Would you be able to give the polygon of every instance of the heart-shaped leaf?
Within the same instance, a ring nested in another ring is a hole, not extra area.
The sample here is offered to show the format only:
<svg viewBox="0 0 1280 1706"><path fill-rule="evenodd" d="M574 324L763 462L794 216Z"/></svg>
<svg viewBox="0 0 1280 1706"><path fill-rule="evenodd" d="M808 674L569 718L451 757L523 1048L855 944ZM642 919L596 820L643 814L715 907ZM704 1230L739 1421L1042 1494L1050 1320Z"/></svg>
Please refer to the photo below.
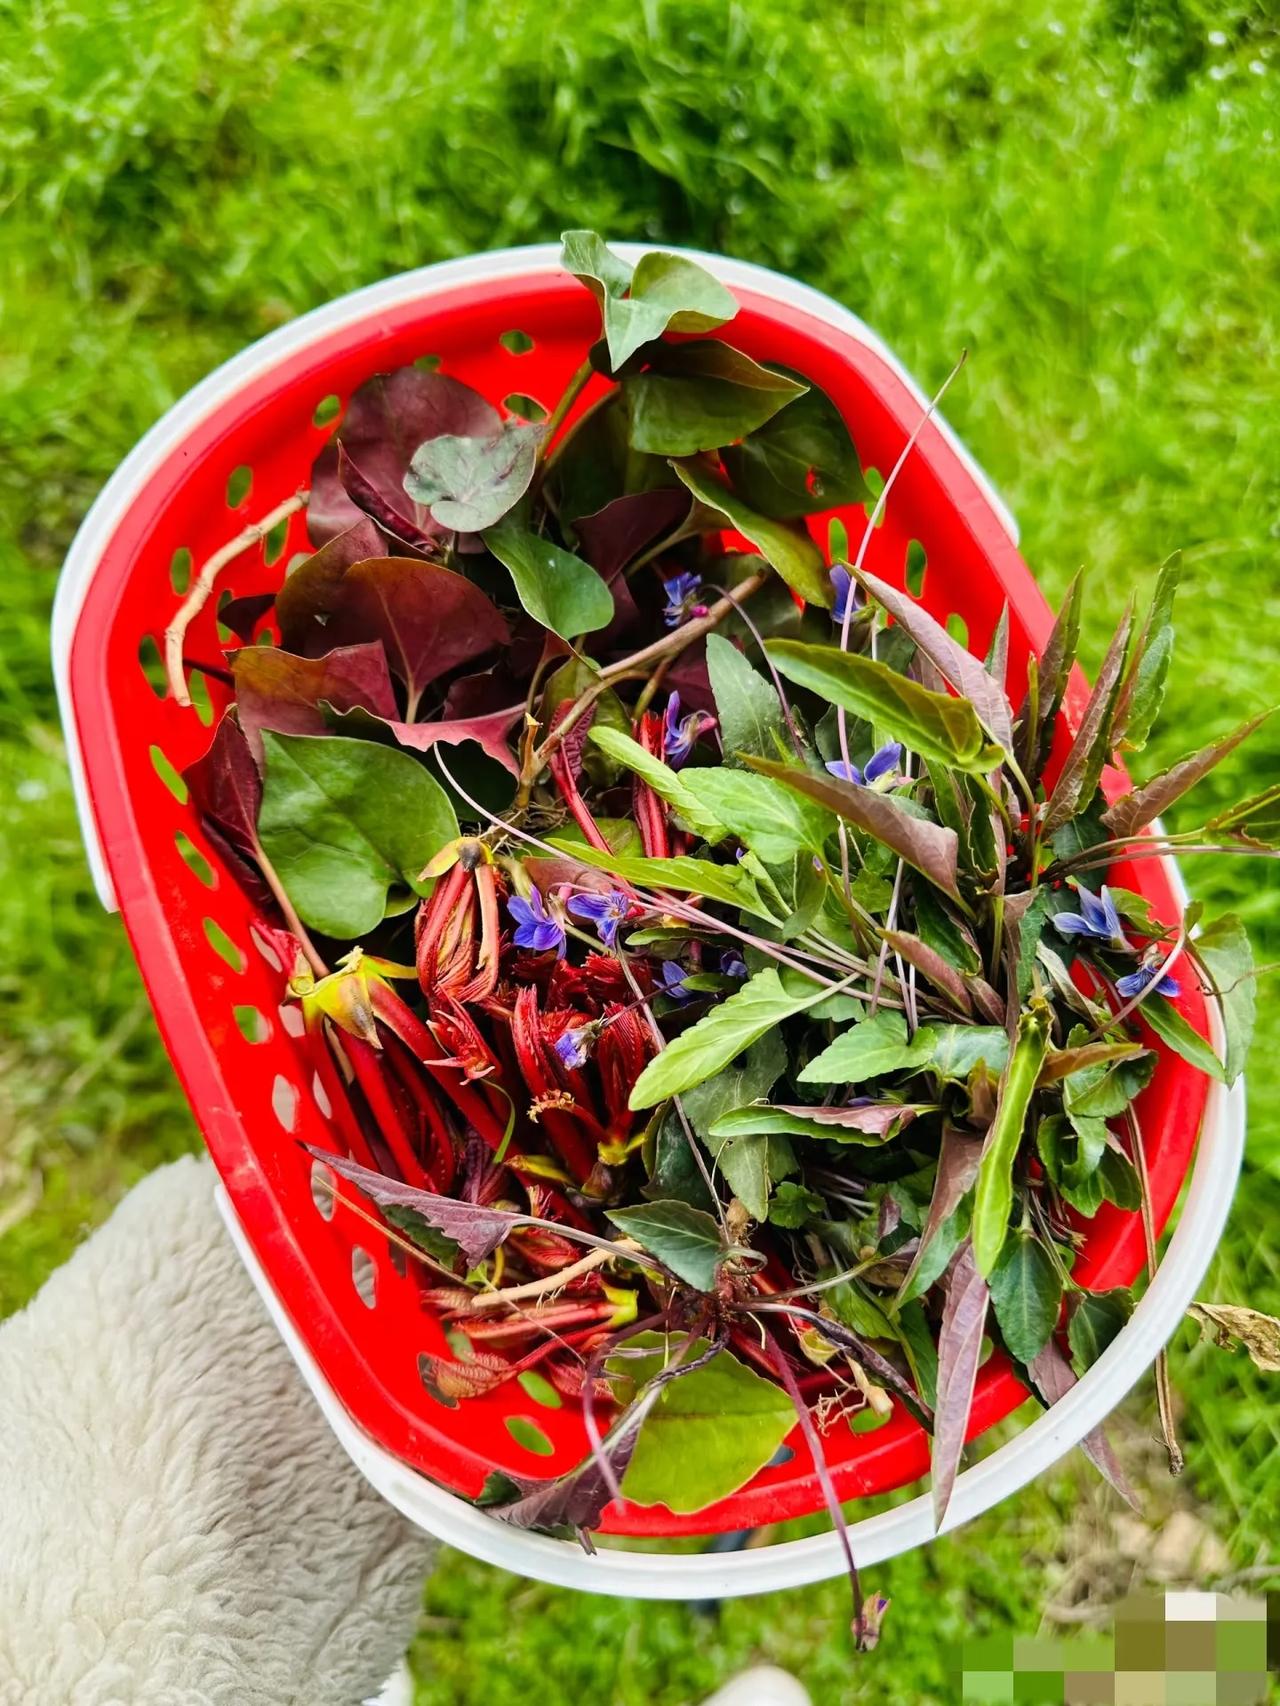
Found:
<svg viewBox="0 0 1280 1706"><path fill-rule="evenodd" d="M722 516L726 526L744 537L804 600L825 608L831 605L833 594L821 554L804 528L760 515L702 466L672 463L680 480L708 509Z"/></svg>
<svg viewBox="0 0 1280 1706"><path fill-rule="evenodd" d="M1010 1239L990 1277L991 1302L1006 1346L1012 1356L1027 1365L1040 1353L1057 1324L1063 1292L1062 1277L1053 1259L1033 1233L1020 1231Z"/></svg>
<svg viewBox="0 0 1280 1706"><path fill-rule="evenodd" d="M659 347L646 371L623 378L622 390L630 422L630 443L636 451L679 458L714 450L753 431L806 391L804 383L765 367L724 342L709 340Z"/></svg>
<svg viewBox="0 0 1280 1706"><path fill-rule="evenodd" d="M424 441L442 435L484 436L498 433L502 417L483 397L455 379L411 366L371 378L352 395L336 437L324 448L313 467L307 515L308 533L318 547L368 515L407 544L431 544L442 532L424 509L408 500L403 484L413 454Z"/></svg>
<svg viewBox="0 0 1280 1706"><path fill-rule="evenodd" d="M409 754L366 741L332 736L317 739L265 732L262 736L266 762L263 797L258 823L259 838L300 918L307 924L333 938L354 939L373 929L384 918L389 890L399 886L420 894L430 892L419 874L437 852L459 834L456 818L443 788Z"/></svg>
<svg viewBox="0 0 1280 1706"><path fill-rule="evenodd" d="M836 1083L855 1084L914 1065L915 1057L904 1017L892 1009L882 1009L873 1016L854 1025L837 1038L802 1070L799 1076L802 1082L823 1084Z"/></svg>
<svg viewBox="0 0 1280 1706"><path fill-rule="evenodd" d="M714 1290L719 1267L727 1254L718 1222L708 1213L680 1201L659 1201L648 1204L608 1211L608 1218L623 1234L632 1238L686 1283L707 1293Z"/></svg>
<svg viewBox="0 0 1280 1706"><path fill-rule="evenodd" d="M606 627L614 616L614 601L611 592L593 566L534 533L510 525L488 531L484 539L490 550L510 571L521 605L534 620L567 641Z"/></svg>
<svg viewBox="0 0 1280 1706"><path fill-rule="evenodd" d="M838 408L825 393L808 381L808 390L738 443L721 449L722 460L736 492L759 513L782 520L869 501L870 496L853 441ZM782 368L784 376L800 380L801 376Z"/></svg>
<svg viewBox="0 0 1280 1706"><path fill-rule="evenodd" d="M411 498L427 507L439 527L472 534L494 526L515 507L530 485L545 430L540 426L507 419L497 433L482 437L450 435L429 439L415 451L403 484Z"/></svg>
<svg viewBox="0 0 1280 1706"><path fill-rule="evenodd" d="M447 718L441 721L417 723L380 718L360 709L333 715L329 724L337 734L394 743L411 750L423 752L438 744L457 745L472 741L516 778L520 772L508 739L511 731L524 714L525 706L521 703L492 713L468 718Z"/></svg>
<svg viewBox="0 0 1280 1706"><path fill-rule="evenodd" d="M312 657L332 649L336 642L327 626L339 601L338 589L347 571L356 563L386 555L385 533L363 514L351 527L331 538L296 567L290 570L276 595L276 616L280 631L280 643L284 649Z"/></svg>
<svg viewBox="0 0 1280 1706"><path fill-rule="evenodd" d="M796 853L821 854L826 838L835 831L836 817L819 804L765 776L719 767L686 769L680 778L686 791L697 801L701 812L729 826L765 864L782 864Z"/></svg>
<svg viewBox="0 0 1280 1706"><path fill-rule="evenodd" d="M787 730L777 689L754 669L740 651L720 634L712 633L706 639L706 659L718 717L726 764L740 763L740 753L775 759L787 750Z"/></svg>
<svg viewBox="0 0 1280 1706"><path fill-rule="evenodd" d="M233 667L239 723L257 762L263 761L262 731L268 729L282 734L321 735L327 727L323 702L343 712L360 706L378 716L394 718L398 711L382 645L371 643L337 648L318 658L302 658L275 647L247 647L234 654Z"/></svg>

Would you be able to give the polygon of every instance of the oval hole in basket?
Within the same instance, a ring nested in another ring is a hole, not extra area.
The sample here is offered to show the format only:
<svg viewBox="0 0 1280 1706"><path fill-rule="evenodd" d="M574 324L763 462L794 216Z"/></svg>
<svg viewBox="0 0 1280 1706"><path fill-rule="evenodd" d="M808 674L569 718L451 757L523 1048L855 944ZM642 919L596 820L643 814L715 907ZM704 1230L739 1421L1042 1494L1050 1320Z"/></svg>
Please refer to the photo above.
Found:
<svg viewBox="0 0 1280 1706"><path fill-rule="evenodd" d="M503 407L523 421L536 424L547 419L548 411L539 401L524 393L511 393L503 399Z"/></svg>
<svg viewBox="0 0 1280 1706"><path fill-rule="evenodd" d="M323 428L329 425L337 418L341 411L341 401L337 394L331 393L321 399L314 410L312 419L314 425L318 428Z"/></svg>
<svg viewBox="0 0 1280 1706"><path fill-rule="evenodd" d="M947 616L945 625L947 633L960 645L967 648L969 640L969 631L967 622L959 613L954 612Z"/></svg>
<svg viewBox="0 0 1280 1706"><path fill-rule="evenodd" d="M912 539L908 544L905 563L905 589L914 597L918 598L922 595L927 565L927 557L924 546L918 539Z"/></svg>
<svg viewBox="0 0 1280 1706"><path fill-rule="evenodd" d="M320 1075L317 1071L313 1076L311 1085L312 1095L319 1111L324 1118L329 1119L333 1111L331 1102Z"/></svg>
<svg viewBox="0 0 1280 1706"><path fill-rule="evenodd" d="M248 1004L238 1004L233 1007L233 1013L238 1029L246 1041L252 1044L260 1044L269 1040L271 1033L271 1026L265 1015L255 1006Z"/></svg>
<svg viewBox="0 0 1280 1706"><path fill-rule="evenodd" d="M332 1220L336 1210L336 1204L332 1171L317 1159L312 1162L310 1173L310 1189L313 1202L317 1210L325 1220Z"/></svg>
<svg viewBox="0 0 1280 1706"><path fill-rule="evenodd" d="M283 970L282 963L272 943L258 930L257 926L251 924L249 930L250 939L257 951L272 970L279 972Z"/></svg>
<svg viewBox="0 0 1280 1706"><path fill-rule="evenodd" d="M147 634L140 641L138 651L139 663L146 681L158 698L166 697L168 689L166 672L158 644L154 636Z"/></svg>
<svg viewBox="0 0 1280 1706"><path fill-rule="evenodd" d="M540 1426L530 1418L517 1415L505 1418L505 1425L513 1440L524 1449L538 1456L549 1456L553 1454L555 1447Z"/></svg>
<svg viewBox="0 0 1280 1706"><path fill-rule="evenodd" d="M524 331L517 329L512 329L500 334L499 341L503 348L513 355L520 355L530 352L534 347L534 339Z"/></svg>
<svg viewBox="0 0 1280 1706"><path fill-rule="evenodd" d="M306 1030L305 1018L298 1003L290 1000L280 1003L277 1011L282 1027L287 1034L294 1037L301 1037Z"/></svg>
<svg viewBox="0 0 1280 1706"><path fill-rule="evenodd" d="M265 535L263 545L263 560L266 565L273 565L283 553L289 532L290 518L286 517L274 525Z"/></svg>
<svg viewBox="0 0 1280 1706"><path fill-rule="evenodd" d="M204 855L183 831L176 831L175 836L175 844L180 855L188 867L202 884L212 889L217 885L217 875L210 863Z"/></svg>
<svg viewBox="0 0 1280 1706"><path fill-rule="evenodd" d="M828 527L828 559L830 563L847 563L849 559L849 539L846 525L837 517L832 517Z"/></svg>
<svg viewBox="0 0 1280 1706"><path fill-rule="evenodd" d="M203 926L206 937L211 947L234 972L243 972L247 963L247 957L216 921L210 917L204 917Z"/></svg>
<svg viewBox="0 0 1280 1706"><path fill-rule="evenodd" d="M229 588L224 588L219 592L216 607L216 628L218 640L221 644L226 645L236 640L235 634L222 620L221 612L234 599L235 595Z"/></svg>
<svg viewBox="0 0 1280 1706"><path fill-rule="evenodd" d="M226 487L226 502L228 507L234 509L246 502L252 489L253 477L252 469L245 465L238 465L229 475Z"/></svg>
<svg viewBox="0 0 1280 1706"><path fill-rule="evenodd" d="M563 1402L561 1396L547 1379L536 1370L530 1369L521 1373L518 1377L518 1383L532 1400L545 1408L560 1409Z"/></svg>
<svg viewBox="0 0 1280 1706"><path fill-rule="evenodd" d="M213 704L206 678L201 671L193 669L188 672L188 689L192 704L201 723L207 727L213 720Z"/></svg>
<svg viewBox="0 0 1280 1706"><path fill-rule="evenodd" d="M161 781L179 803L185 804L189 796L187 785L163 751L158 745L153 744L149 749L152 765Z"/></svg>
<svg viewBox="0 0 1280 1706"><path fill-rule="evenodd" d="M413 366L423 371L432 372L438 371L442 364L442 356L428 353L419 357L414 361Z"/></svg>
<svg viewBox="0 0 1280 1706"><path fill-rule="evenodd" d="M193 563L191 550L183 547L175 550L170 562L169 575L171 587L175 594L184 595L189 587Z"/></svg>
<svg viewBox="0 0 1280 1706"><path fill-rule="evenodd" d="M436 1384L433 1369L433 1360L425 1353L419 1353L417 1360L419 1377L425 1391L437 1403L448 1409L457 1409L459 1402L457 1398L443 1393Z"/></svg>
<svg viewBox="0 0 1280 1706"><path fill-rule="evenodd" d="M370 1253L360 1246L354 1246L351 1253L352 1280L358 1295L367 1308L372 1309L376 1306L377 1281L376 1265Z"/></svg>
<svg viewBox="0 0 1280 1706"><path fill-rule="evenodd" d="M271 1098L272 1110L283 1129L287 1132L292 1132L295 1126L299 1099L299 1093L294 1085L281 1074L276 1074L273 1084Z"/></svg>

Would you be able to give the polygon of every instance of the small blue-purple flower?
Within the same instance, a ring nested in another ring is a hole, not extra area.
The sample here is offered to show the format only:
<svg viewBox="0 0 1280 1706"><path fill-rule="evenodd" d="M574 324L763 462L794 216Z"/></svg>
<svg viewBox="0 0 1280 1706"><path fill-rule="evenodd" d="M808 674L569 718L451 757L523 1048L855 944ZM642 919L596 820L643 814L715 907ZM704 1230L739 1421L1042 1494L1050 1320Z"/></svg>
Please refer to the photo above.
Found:
<svg viewBox="0 0 1280 1706"><path fill-rule="evenodd" d="M673 629L690 616L706 614L706 607L700 602L699 594L702 583L701 576L692 572L680 572L665 582L666 603L663 613L665 625Z"/></svg>
<svg viewBox="0 0 1280 1706"><path fill-rule="evenodd" d="M854 581L848 568L838 564L830 569L829 578L835 597L831 613L833 622L843 624L848 616L862 608L865 602L865 596L860 588Z"/></svg>
<svg viewBox="0 0 1280 1706"><path fill-rule="evenodd" d="M595 1038L595 1026L589 1025L567 1029L552 1047L565 1069L574 1070L582 1068L589 1058Z"/></svg>
<svg viewBox="0 0 1280 1706"><path fill-rule="evenodd" d="M560 922L548 914L541 892L534 886L528 898L513 894L508 901L508 910L517 925L513 938L515 945L539 952L554 951L559 957L564 955L566 943L565 932Z"/></svg>
<svg viewBox="0 0 1280 1706"><path fill-rule="evenodd" d="M879 748L863 769L851 763L847 764L842 760L828 761L826 767L831 774L842 780L869 787L879 787L880 791L892 786L899 778L898 769L902 752L902 742L891 741Z"/></svg>
<svg viewBox="0 0 1280 1706"><path fill-rule="evenodd" d="M567 903L568 910L574 917L594 924L604 945L609 948L615 947L619 928L631 915L633 904L631 897L622 891L611 891L605 894L582 893L572 896Z"/></svg>
<svg viewBox="0 0 1280 1706"><path fill-rule="evenodd" d="M719 967L721 974L736 979L745 979L748 975L748 966L742 955L736 949L727 949L722 952Z"/></svg>
<svg viewBox="0 0 1280 1706"><path fill-rule="evenodd" d="M1131 973L1117 979L1116 988L1119 994L1127 1000L1152 992L1172 999L1180 995L1181 987L1177 979L1163 973L1162 964L1146 963Z"/></svg>
<svg viewBox="0 0 1280 1706"><path fill-rule="evenodd" d="M1101 942L1116 949L1128 950L1131 946L1126 937L1115 905L1105 884L1097 896L1084 887L1077 889L1081 909L1080 913L1064 912L1054 916L1053 923L1061 934L1071 937L1084 937Z"/></svg>
<svg viewBox="0 0 1280 1706"><path fill-rule="evenodd" d="M659 976L663 987L660 992L681 1003L691 1000L695 992L688 989L686 985L687 974L676 961L662 960L659 966Z"/></svg>
<svg viewBox="0 0 1280 1706"><path fill-rule="evenodd" d="M667 763L677 770L687 761L699 736L714 725L714 719L702 712L692 712L682 718L680 714L681 700L678 692L672 692L668 700L664 720L664 753Z"/></svg>

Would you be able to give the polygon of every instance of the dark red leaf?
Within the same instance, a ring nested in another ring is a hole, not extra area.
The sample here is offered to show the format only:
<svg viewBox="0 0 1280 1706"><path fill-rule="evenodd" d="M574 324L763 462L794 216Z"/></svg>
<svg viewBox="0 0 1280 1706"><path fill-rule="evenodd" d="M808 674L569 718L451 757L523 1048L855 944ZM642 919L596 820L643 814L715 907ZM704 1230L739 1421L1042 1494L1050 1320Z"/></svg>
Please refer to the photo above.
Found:
<svg viewBox="0 0 1280 1706"><path fill-rule="evenodd" d="M387 548L385 535L370 519L358 513L354 525L333 537L287 576L276 596L276 611L283 648L312 657L332 649L335 642L325 626L336 604L338 588L347 570L358 562L385 556Z"/></svg>
<svg viewBox="0 0 1280 1706"><path fill-rule="evenodd" d="M773 1111L809 1120L817 1125L858 1131L870 1135L885 1134L896 1126L906 1127L917 1115L919 1108L908 1104L884 1103L858 1106L773 1105Z"/></svg>
<svg viewBox="0 0 1280 1706"><path fill-rule="evenodd" d="M258 850L256 827L262 792L260 773L248 743L232 712L226 713L220 721L208 751L182 773L201 818L217 830L223 842L238 854L256 861Z"/></svg>
<svg viewBox="0 0 1280 1706"><path fill-rule="evenodd" d="M977 1271L970 1241L966 1239L951 1266L938 1345L937 1400L934 1422L932 1462L933 1499L936 1524L941 1525L952 1493L965 1440L979 1362L989 1299L987 1282Z"/></svg>
<svg viewBox="0 0 1280 1706"><path fill-rule="evenodd" d="M457 745L472 740L514 776L519 777L520 769L506 737L523 716L525 706L521 703L487 715L425 723L414 723L385 719L359 709L335 715L329 722L335 733L357 737L393 740L401 746L418 751L428 751L435 743Z"/></svg>
<svg viewBox="0 0 1280 1706"><path fill-rule="evenodd" d="M275 602L275 593L268 592L235 598L230 600L218 610L218 621L246 645L252 642L259 624Z"/></svg>
<svg viewBox="0 0 1280 1706"><path fill-rule="evenodd" d="M582 554L607 582L649 546L673 531L688 516L692 502L691 494L682 486L639 492L618 497L593 514L579 518L574 523Z"/></svg>
<svg viewBox="0 0 1280 1706"><path fill-rule="evenodd" d="M1077 1383L1077 1378L1067 1358L1052 1337L1028 1367L1031 1378L1047 1406L1055 1405ZM1135 1512L1141 1514L1140 1501L1128 1480L1107 1438L1103 1427L1099 1425L1081 1440L1081 1449L1104 1477L1120 1494Z"/></svg>
<svg viewBox="0 0 1280 1706"><path fill-rule="evenodd" d="M358 706L392 720L398 713L382 646L375 643L339 648L317 659L302 658L274 647L248 647L235 654L233 662L239 722L257 763L262 761L261 729L292 735L324 734L327 728L322 702L344 712Z"/></svg>
<svg viewBox="0 0 1280 1706"><path fill-rule="evenodd" d="M307 531L318 546L351 526L363 514L371 516L408 544L428 544L444 535L423 507L412 502L402 484L414 452L425 440L446 434L484 437L500 431L502 417L483 397L455 379L414 367L404 367L390 374L374 376L352 395L336 438L322 451L312 470Z"/></svg>
<svg viewBox="0 0 1280 1706"><path fill-rule="evenodd" d="M1103 816L1102 820L1116 837L1123 838L1137 834L1196 784L1237 746L1257 729L1272 713L1267 711L1249 719L1233 731L1195 753L1185 757L1141 787L1123 796Z"/></svg>
<svg viewBox="0 0 1280 1706"><path fill-rule="evenodd" d="M960 1131L944 1121L932 1198L924 1226L921 1232L916 1255L904 1284L905 1289L930 1243L976 1180L984 1139Z"/></svg>

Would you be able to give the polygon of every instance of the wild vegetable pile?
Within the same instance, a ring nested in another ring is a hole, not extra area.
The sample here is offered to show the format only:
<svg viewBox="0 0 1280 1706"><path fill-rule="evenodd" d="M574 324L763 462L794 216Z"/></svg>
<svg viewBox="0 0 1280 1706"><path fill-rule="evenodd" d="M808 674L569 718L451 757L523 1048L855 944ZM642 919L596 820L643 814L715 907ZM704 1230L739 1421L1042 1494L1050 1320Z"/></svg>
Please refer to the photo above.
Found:
<svg viewBox="0 0 1280 1706"><path fill-rule="evenodd" d="M861 566L893 480L872 496L845 420L805 376L759 364L713 334L735 315L734 298L689 260L649 253L632 269L589 232L567 234L563 261L600 304L601 337L548 420L508 416L447 374L414 366L373 379L353 396L305 497L314 553L294 565L275 598L232 602L221 619L246 642L269 615L279 640L230 653L234 702L187 779L209 835L280 935L334 1122L329 1168L355 1183L420 1261L428 1304L450 1328L457 1355L430 1360L425 1378L450 1403L533 1371L582 1406L594 1450L568 1477L489 1488L486 1502L509 1523L589 1531L613 1496L696 1511L744 1485L800 1421L819 1466L832 1429L876 1427L900 1404L932 1428L935 1503L947 1506L980 1361L998 1342L1045 1403L1060 1397L1125 1323L1131 1294L1079 1290L1071 1271L1089 1219L1105 1201L1142 1212L1155 1243L1135 1100L1154 1072L1153 1035L1210 1077L1238 1075L1254 1015L1250 947L1238 919L1158 921L1140 896L1105 881L1116 861L1206 845L1261 855L1278 845L1280 787L1177 837L1151 828L1158 816L1248 735L1258 718L1117 800L1099 792L1104 766L1147 742L1170 666L1176 562L1165 565L1145 614L1125 613L1075 730L1059 715L1078 648L1081 585L1073 585L1042 657L1007 696L1007 611L984 659L972 655L907 594ZM1179 1009L1192 982L1220 1004L1226 1053L1220 1060ZM867 518L855 539L834 522L820 551L810 518L853 505ZM617 382L564 432L573 404L596 373ZM735 1425L682 1436L680 1421L723 1412ZM873 1641L882 1602L858 1603L858 1637ZM1097 1435L1087 1448L1112 1478L1120 1471Z"/></svg>

